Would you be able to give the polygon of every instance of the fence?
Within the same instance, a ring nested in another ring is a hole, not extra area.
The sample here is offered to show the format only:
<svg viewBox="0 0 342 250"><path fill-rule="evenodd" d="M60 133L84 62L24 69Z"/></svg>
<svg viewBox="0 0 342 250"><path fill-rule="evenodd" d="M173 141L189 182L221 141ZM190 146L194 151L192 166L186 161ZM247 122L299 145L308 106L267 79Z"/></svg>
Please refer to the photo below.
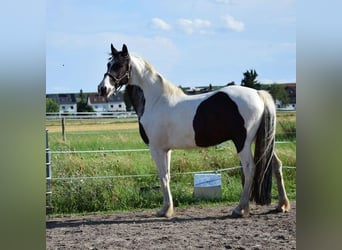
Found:
<svg viewBox="0 0 342 250"><path fill-rule="evenodd" d="M64 117L67 119L84 119L103 118L118 118L116 119L125 118L137 118L137 116L136 112L132 111L131 112L127 111L126 112L120 111L115 111L111 112L75 112L71 113L55 112L46 112L46 118L47 120L51 120L62 119L60 118ZM296 110L278 109L277 108L277 112L296 112Z"/></svg>
<svg viewBox="0 0 342 250"><path fill-rule="evenodd" d="M100 176L82 176L54 177L52 178L51 154L87 154L92 153L90 154L103 153L113 153L136 152L146 152L150 149L128 149L114 150L116 149L110 150L85 150L63 151L51 151L49 148L48 133L48 129L46 129L46 179L47 183L46 200L46 206L47 210L53 209L51 205L51 193L52 195L51 183L52 179L56 180L64 181L71 180L77 180L100 179L106 179L129 178L137 178L146 177L157 176L157 174L151 174L129 175L120 175L112 176L114 175ZM235 166L222 169L217 169L205 171L175 173L175 175L185 175L203 173L219 173L236 169L240 169L240 166ZM283 166L283 168L295 169L297 167L291 166ZM288 141L281 141L275 143L292 143L294 142Z"/></svg>
<svg viewBox="0 0 342 250"><path fill-rule="evenodd" d="M115 118L119 119L124 118L137 118L137 116L135 112L129 112L115 111L113 112L76 112L72 113L54 112L47 112L46 115L46 119L49 120L53 120L60 119L63 117L66 119L91 119L98 118L102 119L109 118Z"/></svg>
<svg viewBox="0 0 342 250"><path fill-rule="evenodd" d="M48 133L48 129L46 129L46 208L47 212L51 210L52 210L51 193L52 195L51 186L52 177L51 160L51 152L49 146Z"/></svg>
<svg viewBox="0 0 342 250"><path fill-rule="evenodd" d="M75 176L65 177L55 177L52 179L57 180L77 180L98 179L105 179L126 178L133 178L146 177L157 176L157 174L144 174L140 175L128 175L106 176L81 176L73 177ZM128 149L126 150L98 150L70 151L51 151L51 153L56 154L67 154L98 153L114 153L135 152L140 152L149 151L149 149ZM239 169L242 167L240 166L233 166L227 168L210 170L206 171L202 171L175 173L177 175L186 175L200 173L218 173L232 170ZM297 169L296 168L295 166L283 166L283 168L293 169ZM277 143L293 143L291 142L287 142L282 141Z"/></svg>

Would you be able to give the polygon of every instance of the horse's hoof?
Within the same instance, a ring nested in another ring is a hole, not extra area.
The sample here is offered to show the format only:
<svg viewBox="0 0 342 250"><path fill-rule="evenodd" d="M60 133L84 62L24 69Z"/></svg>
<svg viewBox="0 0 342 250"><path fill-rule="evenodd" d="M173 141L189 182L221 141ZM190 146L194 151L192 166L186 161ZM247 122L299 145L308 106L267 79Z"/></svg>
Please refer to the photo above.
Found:
<svg viewBox="0 0 342 250"><path fill-rule="evenodd" d="M173 215L173 209L169 209L166 211L163 209L162 209L158 211L157 214L158 217L162 217L171 218Z"/></svg>
<svg viewBox="0 0 342 250"><path fill-rule="evenodd" d="M282 213L284 213L289 212L289 211L291 207L289 202L287 200L284 204L280 205L277 206L275 210L275 212Z"/></svg>
<svg viewBox="0 0 342 250"><path fill-rule="evenodd" d="M280 207L276 207L274 210L274 212L279 213L285 213L289 212L289 208L285 208L284 206Z"/></svg>
<svg viewBox="0 0 342 250"><path fill-rule="evenodd" d="M237 208L235 208L232 212L232 213L231 217L234 218L244 218L249 217L250 213L249 212L249 208L243 209L241 210Z"/></svg>
<svg viewBox="0 0 342 250"><path fill-rule="evenodd" d="M242 218L243 217L242 214L239 213L234 210L233 211L231 215L232 218Z"/></svg>
<svg viewBox="0 0 342 250"><path fill-rule="evenodd" d="M285 209L284 211L282 207L277 207L272 211L275 213L281 213L285 212Z"/></svg>
<svg viewBox="0 0 342 250"><path fill-rule="evenodd" d="M159 217L164 217L165 215L165 213L160 212L162 211L157 211L156 216Z"/></svg>

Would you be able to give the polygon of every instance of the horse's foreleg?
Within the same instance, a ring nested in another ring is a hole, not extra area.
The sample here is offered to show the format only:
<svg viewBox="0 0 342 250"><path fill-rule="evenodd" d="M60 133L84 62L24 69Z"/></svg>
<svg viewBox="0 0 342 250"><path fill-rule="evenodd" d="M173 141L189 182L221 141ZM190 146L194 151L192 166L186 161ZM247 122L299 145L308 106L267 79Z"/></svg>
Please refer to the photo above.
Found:
<svg viewBox="0 0 342 250"><path fill-rule="evenodd" d="M280 160L274 152L272 160L272 162L274 173L275 176L277 181L278 195L278 205L276 209L276 211L281 212L288 212L290 209L290 204L288 198L286 194L283 178L282 171L282 164Z"/></svg>
<svg viewBox="0 0 342 250"><path fill-rule="evenodd" d="M254 175L255 171L255 165L253 159L253 158L250 147L245 146L243 150L238 154L242 167L244 177L243 190L238 206L233 210L232 215L234 217L245 217L249 216L249 201L251 189L253 182Z"/></svg>
<svg viewBox="0 0 342 250"><path fill-rule="evenodd" d="M161 187L163 194L163 207L157 212L157 216L159 216L172 217L173 213L173 202L171 193L170 188L170 166L171 154L171 150L153 149L151 147L151 154L157 166L158 170Z"/></svg>

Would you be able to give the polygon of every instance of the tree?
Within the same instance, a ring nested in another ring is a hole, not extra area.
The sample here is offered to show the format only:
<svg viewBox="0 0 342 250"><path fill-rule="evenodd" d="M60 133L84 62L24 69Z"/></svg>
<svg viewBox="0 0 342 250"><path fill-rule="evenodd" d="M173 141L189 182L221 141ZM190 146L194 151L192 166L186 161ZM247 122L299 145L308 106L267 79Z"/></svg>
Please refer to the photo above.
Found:
<svg viewBox="0 0 342 250"><path fill-rule="evenodd" d="M259 90L261 86L260 85L260 84L256 79L258 75L256 71L254 70L247 71L249 70L247 70L244 74L243 72L244 77L241 81L241 86L243 86L251 88L257 89Z"/></svg>
<svg viewBox="0 0 342 250"><path fill-rule="evenodd" d="M80 89L80 103L86 103L85 96L82 89Z"/></svg>
<svg viewBox="0 0 342 250"><path fill-rule="evenodd" d="M85 95L83 93L82 88L80 91L80 100L81 101L77 102L77 112L94 112L94 111L93 107L87 104L87 100L85 99Z"/></svg>
<svg viewBox="0 0 342 250"><path fill-rule="evenodd" d="M282 85L276 84L275 83L271 85L269 91L272 96L274 100L278 100L283 104L281 105L285 105L289 104L289 100L287 92L283 86Z"/></svg>
<svg viewBox="0 0 342 250"><path fill-rule="evenodd" d="M59 107L58 103L54 100L50 98L46 98L46 112L48 113L52 113L59 112Z"/></svg>

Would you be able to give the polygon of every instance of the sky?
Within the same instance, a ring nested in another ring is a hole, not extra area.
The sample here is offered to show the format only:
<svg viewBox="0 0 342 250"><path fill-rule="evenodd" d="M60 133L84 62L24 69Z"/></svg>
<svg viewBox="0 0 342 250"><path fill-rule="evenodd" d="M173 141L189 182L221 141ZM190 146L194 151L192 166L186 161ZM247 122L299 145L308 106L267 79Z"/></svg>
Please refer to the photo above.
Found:
<svg viewBox="0 0 342 250"><path fill-rule="evenodd" d="M130 54L139 55L152 64L160 74L177 86L187 87L215 85L224 85L233 81L239 85L245 71L255 69L258 74L257 80L262 83L273 83L296 82L296 12L294 0L163 0L103 0L99 1L83 0L47 0L46 29L46 93L78 93L81 89L85 92L95 92L105 72L110 50L111 42L119 51L125 43Z"/></svg>

